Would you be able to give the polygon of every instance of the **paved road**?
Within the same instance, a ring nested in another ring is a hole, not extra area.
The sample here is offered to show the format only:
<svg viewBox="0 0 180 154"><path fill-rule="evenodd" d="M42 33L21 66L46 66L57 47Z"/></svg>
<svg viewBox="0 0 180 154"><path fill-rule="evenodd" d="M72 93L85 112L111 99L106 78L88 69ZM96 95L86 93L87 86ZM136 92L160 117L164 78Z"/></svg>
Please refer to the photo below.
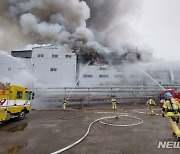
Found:
<svg viewBox="0 0 180 154"><path fill-rule="evenodd" d="M175 139L171 132L171 128L167 119L160 116L152 116L142 113L134 112L134 109L141 108L146 108L143 106L121 106L121 110L113 111L107 108L107 106L96 107L89 109L82 109L65 111L59 110L37 111L33 111L27 115L27 117L22 121L18 121L12 120L0 126L0 153L5 154L3 153L38 154L48 154L58 150L74 142L80 138L85 134L90 123L98 118L116 115L120 113L124 113L141 118L144 122L140 125L131 127L113 127L96 123L92 127L90 133L84 141L64 153L71 154L141 154L139 153L148 154L157 154L161 153L166 154L178 154L180 150L175 148L171 149L158 149L158 141L175 141ZM136 123L139 121L126 117L122 117L118 119L106 120L103 121L105 122L117 124L127 124ZM145 112L148 110L143 110L141 111ZM160 110L155 111L160 113Z"/></svg>

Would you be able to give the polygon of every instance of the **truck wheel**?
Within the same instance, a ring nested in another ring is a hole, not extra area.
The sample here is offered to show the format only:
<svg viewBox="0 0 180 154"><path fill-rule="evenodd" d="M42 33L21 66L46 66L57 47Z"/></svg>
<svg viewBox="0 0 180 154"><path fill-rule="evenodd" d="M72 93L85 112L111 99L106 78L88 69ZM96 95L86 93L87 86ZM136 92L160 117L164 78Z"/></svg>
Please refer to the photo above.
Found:
<svg viewBox="0 0 180 154"><path fill-rule="evenodd" d="M18 120L23 120L25 118L26 112L24 110L22 111L18 114Z"/></svg>

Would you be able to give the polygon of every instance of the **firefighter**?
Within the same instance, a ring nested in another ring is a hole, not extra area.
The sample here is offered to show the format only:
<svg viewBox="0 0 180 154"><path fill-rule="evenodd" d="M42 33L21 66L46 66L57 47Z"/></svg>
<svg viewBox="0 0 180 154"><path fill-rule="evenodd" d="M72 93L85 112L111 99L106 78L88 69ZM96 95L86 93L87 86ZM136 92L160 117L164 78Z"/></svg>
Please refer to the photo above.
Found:
<svg viewBox="0 0 180 154"><path fill-rule="evenodd" d="M68 99L64 98L62 106L62 109L65 110L66 108L67 100Z"/></svg>
<svg viewBox="0 0 180 154"><path fill-rule="evenodd" d="M169 119L169 121L172 127L173 134L180 140L180 131L178 126L180 114L180 106L179 102L178 102L175 100L170 92L167 92L164 94L165 98L165 102L162 108L162 112L163 112L162 116L165 117L165 114Z"/></svg>
<svg viewBox="0 0 180 154"><path fill-rule="evenodd" d="M155 115L154 110L154 106L155 108L156 104L154 100L150 98L150 99L147 100L146 106L148 106L149 107L150 115Z"/></svg>
<svg viewBox="0 0 180 154"><path fill-rule="evenodd" d="M112 96L111 102L112 104L112 109L115 110L117 109L116 102L117 104L117 101L115 97L116 96Z"/></svg>

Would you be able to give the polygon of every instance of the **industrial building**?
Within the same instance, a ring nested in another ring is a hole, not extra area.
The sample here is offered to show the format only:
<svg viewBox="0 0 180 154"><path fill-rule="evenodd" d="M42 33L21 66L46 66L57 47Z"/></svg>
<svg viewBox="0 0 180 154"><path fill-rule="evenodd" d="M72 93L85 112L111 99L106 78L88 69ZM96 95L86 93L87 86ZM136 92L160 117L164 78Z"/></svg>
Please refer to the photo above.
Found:
<svg viewBox="0 0 180 154"><path fill-rule="evenodd" d="M178 67L159 67L155 64L144 64L128 63L124 62L119 65L114 65L95 63L92 65L84 64L78 61L78 55L73 50L66 46L56 45L48 45L44 46L35 47L29 50L20 50L12 51L10 55L1 53L0 60L0 70L1 74L0 77L3 82L12 82L10 81L16 78L15 81L23 79L18 75L23 72L23 78L27 78L26 73L30 74L34 78L36 82L30 81L33 83L28 86L37 87L36 83L40 84L41 86L51 88L72 87L76 86L81 87L118 86L139 86L153 85L158 83L166 85L167 84L180 84L180 77L179 79L180 72L180 66L176 65ZM154 82L151 78L157 81L157 83Z"/></svg>

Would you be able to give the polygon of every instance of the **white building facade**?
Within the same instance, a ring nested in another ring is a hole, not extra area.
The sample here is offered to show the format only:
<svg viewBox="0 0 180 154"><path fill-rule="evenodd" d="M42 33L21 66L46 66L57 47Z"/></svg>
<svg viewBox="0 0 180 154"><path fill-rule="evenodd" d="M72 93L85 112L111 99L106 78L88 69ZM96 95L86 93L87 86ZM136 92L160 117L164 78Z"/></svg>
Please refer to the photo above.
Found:
<svg viewBox="0 0 180 154"><path fill-rule="evenodd" d="M134 64L110 65L86 65L81 63L77 61L77 54L67 47L59 45L49 45L32 48L31 50L11 51L12 56L4 52L0 52L0 82L8 82L26 85L27 82L29 87L38 87L39 85L43 87L51 88L74 87L74 86L85 87L113 86L139 86L154 85L159 83L164 84L180 84L180 66L168 68L161 64L162 68L157 69L157 65L151 64L147 66L147 64L142 64L146 67L140 69ZM157 81L156 83L151 79L151 77ZM147 72L149 75L148 77Z"/></svg>
<svg viewBox="0 0 180 154"><path fill-rule="evenodd" d="M11 54L15 57L5 56L0 56L1 61L0 70L1 74L3 74L3 78L6 78L14 76L19 73L23 70L32 75L32 76L36 81L29 86L36 87L37 87L36 83L42 86L43 87L53 88L58 87L73 87L76 81L76 58L77 58L76 54L72 52L73 51L68 48L63 46L46 46L44 47L38 47L31 49L33 50L12 51L12 53ZM26 80L27 75L24 75L23 78L19 79L20 80ZM6 80L8 81L6 82L13 80L12 78L11 80Z"/></svg>
<svg viewBox="0 0 180 154"><path fill-rule="evenodd" d="M48 47L44 48L37 48L33 49L31 61L32 75L36 78L38 82L40 82L47 87L72 87L76 81L76 54L67 48L61 47Z"/></svg>

